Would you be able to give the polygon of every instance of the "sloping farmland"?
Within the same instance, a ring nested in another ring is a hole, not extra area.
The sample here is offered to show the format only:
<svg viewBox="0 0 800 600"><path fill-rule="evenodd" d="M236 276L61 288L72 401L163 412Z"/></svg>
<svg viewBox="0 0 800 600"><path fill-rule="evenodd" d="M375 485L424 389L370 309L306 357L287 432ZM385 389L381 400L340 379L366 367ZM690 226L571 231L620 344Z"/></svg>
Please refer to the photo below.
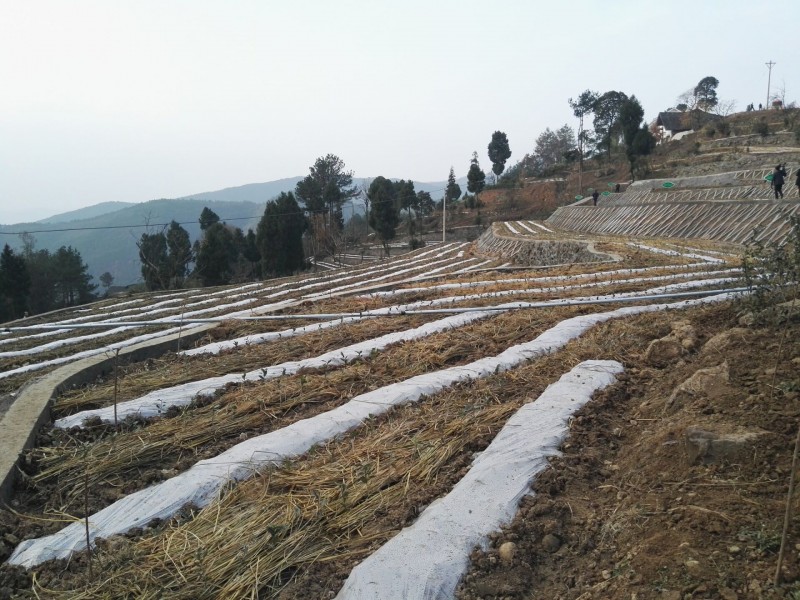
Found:
<svg viewBox="0 0 800 600"><path fill-rule="evenodd" d="M188 290L112 300L16 324L0 337L0 386L9 399L2 427L29 402L37 382L98 359L103 367L59 390L33 444L21 452L0 525L5 536L3 576L21 593L83 598L159 597L212 598L452 598L474 547L485 547L492 533L514 517L517 504L568 434L570 419L597 394L619 394L629 369L675 319L702 319L731 309L739 274L735 254L651 241L637 245L610 238L594 242L602 261L525 268L478 254L474 244L443 244L367 265L213 290ZM532 221L506 228L523 235L544 229ZM155 343L166 344L153 356L141 358L135 349Z"/></svg>

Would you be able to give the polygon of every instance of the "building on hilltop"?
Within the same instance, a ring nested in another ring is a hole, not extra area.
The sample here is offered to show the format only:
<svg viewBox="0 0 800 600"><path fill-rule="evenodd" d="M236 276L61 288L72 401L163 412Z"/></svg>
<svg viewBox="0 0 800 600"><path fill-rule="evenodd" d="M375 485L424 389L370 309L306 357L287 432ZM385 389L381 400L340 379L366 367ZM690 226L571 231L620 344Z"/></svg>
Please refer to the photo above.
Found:
<svg viewBox="0 0 800 600"><path fill-rule="evenodd" d="M667 111L659 113L656 122L658 130L657 138L661 141L678 140L687 135L701 128L707 123L721 119L720 116L697 109L686 111L680 111L676 109L671 109Z"/></svg>

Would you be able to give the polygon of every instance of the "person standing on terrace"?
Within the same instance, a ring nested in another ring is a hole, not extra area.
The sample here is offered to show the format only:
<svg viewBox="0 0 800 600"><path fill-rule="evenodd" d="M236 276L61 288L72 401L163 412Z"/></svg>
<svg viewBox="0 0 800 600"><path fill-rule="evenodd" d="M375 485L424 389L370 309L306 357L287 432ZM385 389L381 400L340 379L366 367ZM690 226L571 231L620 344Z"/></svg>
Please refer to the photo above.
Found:
<svg viewBox="0 0 800 600"><path fill-rule="evenodd" d="M775 199L784 198L782 190L786 175L786 171L784 167L780 164L775 167L774 173L773 171L772 186L773 186Z"/></svg>

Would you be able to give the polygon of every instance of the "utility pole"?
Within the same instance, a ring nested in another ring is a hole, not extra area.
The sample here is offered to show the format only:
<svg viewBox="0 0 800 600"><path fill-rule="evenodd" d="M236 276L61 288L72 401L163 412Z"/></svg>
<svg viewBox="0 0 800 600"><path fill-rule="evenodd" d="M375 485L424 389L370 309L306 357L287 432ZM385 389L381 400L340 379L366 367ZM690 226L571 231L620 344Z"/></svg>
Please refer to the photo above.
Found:
<svg viewBox="0 0 800 600"><path fill-rule="evenodd" d="M767 99L765 106L765 109L768 109L770 100L771 75L772 68L776 63L770 60L769 62L765 63L769 70L768 78Z"/></svg>
<svg viewBox="0 0 800 600"><path fill-rule="evenodd" d="M442 201L443 214L442 217L442 243L446 242L446 204L447 192L445 192Z"/></svg>
<svg viewBox="0 0 800 600"><path fill-rule="evenodd" d="M584 116L583 112L581 112L579 118L578 148L579 156L579 163L578 186L578 194L582 194L582 177L584 136L583 132Z"/></svg>

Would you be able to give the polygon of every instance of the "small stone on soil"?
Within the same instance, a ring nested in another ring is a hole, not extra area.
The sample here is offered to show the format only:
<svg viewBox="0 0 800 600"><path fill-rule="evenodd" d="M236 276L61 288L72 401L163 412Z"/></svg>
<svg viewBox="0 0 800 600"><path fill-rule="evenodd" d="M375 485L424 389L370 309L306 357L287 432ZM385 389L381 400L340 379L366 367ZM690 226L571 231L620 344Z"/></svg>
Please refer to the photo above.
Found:
<svg viewBox="0 0 800 600"><path fill-rule="evenodd" d="M548 552L553 553L557 551L561 546L561 540L558 536L549 533L544 536L542 540L542 545L544 549Z"/></svg>

